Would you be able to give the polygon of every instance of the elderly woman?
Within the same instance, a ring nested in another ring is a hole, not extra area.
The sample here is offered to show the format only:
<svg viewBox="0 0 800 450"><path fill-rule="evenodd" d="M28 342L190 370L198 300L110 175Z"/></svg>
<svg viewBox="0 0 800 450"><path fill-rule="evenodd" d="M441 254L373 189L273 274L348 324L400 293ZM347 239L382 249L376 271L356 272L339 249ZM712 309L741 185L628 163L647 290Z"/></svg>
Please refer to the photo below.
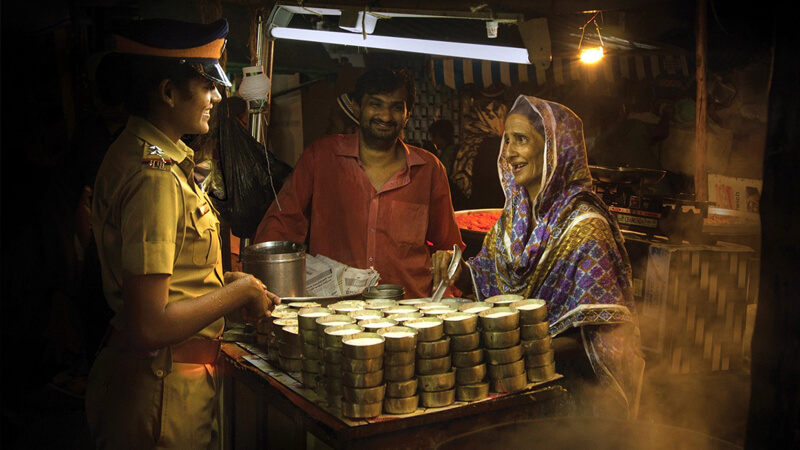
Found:
<svg viewBox="0 0 800 450"><path fill-rule="evenodd" d="M501 294L518 294L526 298L540 298L547 301L551 336L572 335L581 339L591 367L589 383L579 383L577 387L587 393L586 386L596 384L604 388L597 391L613 402L585 405L594 414L607 414L611 409L626 417L635 417L644 362L641 353L631 288L631 268L617 223L604 204L593 192L583 137L582 121L570 110L559 104L528 96L519 96L506 117L502 147L498 160L498 169L506 200L502 215L486 236L481 251L461 266L452 279L447 279L447 268L453 256L447 252L437 252L431 260L435 286L441 278L480 299ZM557 369L570 383L569 374L573 369L557 356Z"/></svg>

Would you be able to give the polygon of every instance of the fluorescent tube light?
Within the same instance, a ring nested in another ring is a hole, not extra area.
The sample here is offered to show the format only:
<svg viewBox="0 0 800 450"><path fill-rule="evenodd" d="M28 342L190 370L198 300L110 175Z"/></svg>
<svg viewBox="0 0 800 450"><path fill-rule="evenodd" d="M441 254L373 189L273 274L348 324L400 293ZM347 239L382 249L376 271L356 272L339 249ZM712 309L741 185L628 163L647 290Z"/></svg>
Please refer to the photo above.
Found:
<svg viewBox="0 0 800 450"><path fill-rule="evenodd" d="M275 26L270 31L273 38L343 45L426 54L502 62L525 64L530 64L527 48L522 48L463 43L408 38L367 35L365 39L361 34L291 28Z"/></svg>

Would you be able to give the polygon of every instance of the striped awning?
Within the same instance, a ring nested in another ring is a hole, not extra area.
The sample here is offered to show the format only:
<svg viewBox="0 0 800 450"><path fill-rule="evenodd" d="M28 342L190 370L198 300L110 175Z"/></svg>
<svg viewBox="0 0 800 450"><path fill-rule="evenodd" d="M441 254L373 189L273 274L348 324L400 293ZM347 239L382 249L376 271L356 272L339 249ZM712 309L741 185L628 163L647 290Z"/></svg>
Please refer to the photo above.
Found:
<svg viewBox="0 0 800 450"><path fill-rule="evenodd" d="M521 82L528 82L542 85L548 82L560 85L576 81L593 82L599 80L604 80L609 83L615 83L622 79L639 80L647 78L655 78L661 74L690 76L690 70L685 55L647 55L625 56L607 56L600 62L593 65L582 64L577 58L560 58L554 57L549 67L545 69L539 65L532 65L504 63L481 60L442 58L431 58L432 69L431 74L433 83L438 86L443 85L455 89L467 84L474 83L485 88L498 81L510 87Z"/></svg>

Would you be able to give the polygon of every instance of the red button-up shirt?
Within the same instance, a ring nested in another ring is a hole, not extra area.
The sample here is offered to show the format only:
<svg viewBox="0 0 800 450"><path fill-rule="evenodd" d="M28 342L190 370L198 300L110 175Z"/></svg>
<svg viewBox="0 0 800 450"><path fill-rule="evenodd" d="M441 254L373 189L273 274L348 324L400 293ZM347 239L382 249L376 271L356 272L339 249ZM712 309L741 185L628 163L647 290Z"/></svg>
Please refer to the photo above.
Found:
<svg viewBox="0 0 800 450"><path fill-rule="evenodd" d="M403 285L407 298L429 297L432 291L432 280L430 272L430 256L433 251L452 249L454 244L465 247L455 220L447 177L443 166L434 155L422 149L402 144L408 164L390 178L378 191L372 186L359 160L359 134L325 136L311 144L300 157L291 175L268 210L255 235L255 242L286 240L306 243L310 255L320 254L356 268L374 267L380 275L380 283Z"/></svg>

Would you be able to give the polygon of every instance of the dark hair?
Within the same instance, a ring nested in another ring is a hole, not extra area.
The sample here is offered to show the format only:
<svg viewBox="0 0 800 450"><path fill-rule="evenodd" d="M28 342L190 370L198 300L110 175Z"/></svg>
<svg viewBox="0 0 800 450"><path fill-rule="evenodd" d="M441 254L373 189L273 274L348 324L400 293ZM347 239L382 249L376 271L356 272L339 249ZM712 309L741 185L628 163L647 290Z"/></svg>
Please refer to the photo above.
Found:
<svg viewBox="0 0 800 450"><path fill-rule="evenodd" d="M436 135L440 136L448 141L454 139L454 128L453 123L449 120L441 119L434 122L429 126L428 131L431 136Z"/></svg>
<svg viewBox="0 0 800 450"><path fill-rule="evenodd" d="M405 85L407 93L406 107L409 111L413 108L416 95L416 86L412 76L408 72L403 69L374 68L365 72L358 78L352 98L355 103L360 104L365 94L373 95L378 94L390 93Z"/></svg>
<svg viewBox="0 0 800 450"><path fill-rule="evenodd" d="M201 75L190 66L175 59L161 58L132 55L123 55L125 59L124 64L120 64L118 68L120 72L116 74L117 86L121 91L127 111L133 115L146 116L149 111L149 94L151 90L156 89L160 82L165 79L170 79L180 89L185 88L189 80Z"/></svg>

